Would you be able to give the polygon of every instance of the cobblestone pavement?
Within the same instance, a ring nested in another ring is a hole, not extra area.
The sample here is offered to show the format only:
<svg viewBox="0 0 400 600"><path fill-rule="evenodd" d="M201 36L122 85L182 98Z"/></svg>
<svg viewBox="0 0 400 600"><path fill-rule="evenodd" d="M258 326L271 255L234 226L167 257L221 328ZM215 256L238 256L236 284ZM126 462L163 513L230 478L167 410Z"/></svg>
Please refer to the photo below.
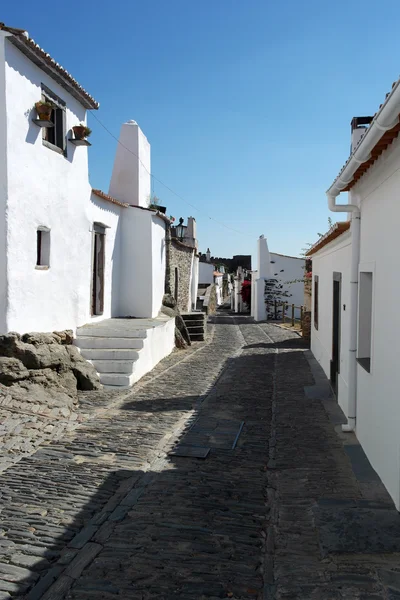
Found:
<svg viewBox="0 0 400 600"><path fill-rule="evenodd" d="M320 399L306 398L303 387L315 383L298 335L270 324L256 325L249 318L226 316L217 316L208 343L193 346L186 354L175 352L128 393L88 395L82 400L88 420L76 430L1 473L0 599L22 597L28 600L82 600L123 598L127 600L245 598L270 599L375 600L400 598L400 555L383 545L370 554L356 550L364 532L344 532L351 542L344 553L335 551L335 536L327 533L325 508L337 515L345 505L347 511L383 509L391 518L397 515L381 488L360 482ZM196 441L212 448L206 460L168 455L169 450Z"/></svg>

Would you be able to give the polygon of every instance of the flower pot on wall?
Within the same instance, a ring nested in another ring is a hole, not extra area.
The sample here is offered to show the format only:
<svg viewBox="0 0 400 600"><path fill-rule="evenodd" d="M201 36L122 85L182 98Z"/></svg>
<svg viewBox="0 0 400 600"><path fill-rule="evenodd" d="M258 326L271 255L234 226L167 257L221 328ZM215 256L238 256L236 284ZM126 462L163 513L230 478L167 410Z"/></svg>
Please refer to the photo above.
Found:
<svg viewBox="0 0 400 600"><path fill-rule="evenodd" d="M36 109L39 120L48 121L50 121L53 107L50 104L41 102L37 102L35 105L35 109Z"/></svg>
<svg viewBox="0 0 400 600"><path fill-rule="evenodd" d="M84 126L78 125L80 126L76 126L72 127L73 133L74 131L74 136L76 139L83 140L87 135L87 128Z"/></svg>

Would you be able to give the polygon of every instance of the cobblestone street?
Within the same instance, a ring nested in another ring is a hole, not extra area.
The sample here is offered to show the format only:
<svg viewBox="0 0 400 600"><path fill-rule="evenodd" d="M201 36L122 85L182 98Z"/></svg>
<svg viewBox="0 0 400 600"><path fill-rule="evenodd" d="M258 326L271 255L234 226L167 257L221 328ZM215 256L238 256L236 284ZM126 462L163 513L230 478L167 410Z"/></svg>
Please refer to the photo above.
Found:
<svg viewBox="0 0 400 600"><path fill-rule="evenodd" d="M356 442L338 433L339 419L335 401L318 393L318 369L297 334L271 324L255 324L248 318L221 313L211 321L207 342L193 345L187 352L176 351L129 391L89 393L82 397L81 409L88 420L61 440L44 447L1 473L0 600L17 597L29 600L59 600L122 599L126 600L243 598L287 600L371 600L400 598L400 530L398 513L370 468L358 469L363 459ZM183 449L197 445L211 448L205 459L176 455Z"/></svg>

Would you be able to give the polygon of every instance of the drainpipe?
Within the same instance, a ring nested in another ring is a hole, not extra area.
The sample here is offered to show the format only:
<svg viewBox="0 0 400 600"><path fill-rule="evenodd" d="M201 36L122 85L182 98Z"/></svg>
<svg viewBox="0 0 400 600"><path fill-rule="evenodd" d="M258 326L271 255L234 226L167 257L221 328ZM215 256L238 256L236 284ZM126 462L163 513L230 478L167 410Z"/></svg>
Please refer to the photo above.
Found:
<svg viewBox="0 0 400 600"><path fill-rule="evenodd" d="M346 432L355 431L356 421L357 375L357 364L356 360L357 342L358 304L358 272L360 252L360 211L357 204L336 204L336 199L337 195L327 192L328 206L332 212L351 212L351 256L350 279L350 304L349 359L348 394L348 425L342 425L342 430Z"/></svg>
<svg viewBox="0 0 400 600"><path fill-rule="evenodd" d="M348 424L342 427L343 431L354 431L356 423L357 362L356 364L358 307L358 272L360 253L360 210L358 204L336 204L336 199L342 190L346 188L353 178L354 174L360 165L369 160L372 151L385 132L393 128L399 123L400 104L400 79L393 85L392 90L374 117L366 132L352 152L351 156L342 170L327 192L328 203L329 209L333 212L342 212L351 213L352 217L351 223L352 243L350 289L350 324L349 365L349 395Z"/></svg>

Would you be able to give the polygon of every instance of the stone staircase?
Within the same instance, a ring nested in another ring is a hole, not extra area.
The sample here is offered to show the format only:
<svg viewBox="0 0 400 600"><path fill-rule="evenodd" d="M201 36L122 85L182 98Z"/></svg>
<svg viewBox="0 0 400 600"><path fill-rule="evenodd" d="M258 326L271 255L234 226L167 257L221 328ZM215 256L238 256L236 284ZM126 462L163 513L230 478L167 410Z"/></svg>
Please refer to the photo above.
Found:
<svg viewBox="0 0 400 600"><path fill-rule="evenodd" d="M74 343L80 350L82 356L90 362L99 374L101 383L108 387L128 388L153 368L158 362L172 351L174 346L175 319L163 315L153 319L131 319L115 318L85 325L77 329L77 336Z"/></svg>
<svg viewBox="0 0 400 600"><path fill-rule="evenodd" d="M197 341L202 341L205 339L206 327L206 314L202 312L194 312L190 313L185 313L181 314L189 333L190 339L192 342Z"/></svg>

